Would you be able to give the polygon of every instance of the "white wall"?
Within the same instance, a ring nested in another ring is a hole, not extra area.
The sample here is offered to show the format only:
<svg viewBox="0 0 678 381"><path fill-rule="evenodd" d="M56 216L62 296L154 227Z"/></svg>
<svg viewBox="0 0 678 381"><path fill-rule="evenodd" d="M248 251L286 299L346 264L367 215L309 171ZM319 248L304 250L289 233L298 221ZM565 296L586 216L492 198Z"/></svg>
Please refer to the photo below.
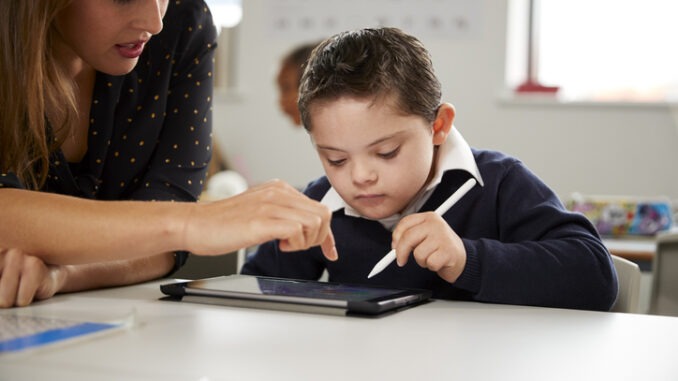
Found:
<svg viewBox="0 0 678 381"><path fill-rule="evenodd" d="M659 105L649 106L570 104L562 105L545 102L517 102L502 100L504 73L507 0L477 0L482 2L481 31L468 39L441 40L421 38L432 54L438 75L444 85L444 99L456 105L457 111L456 125L472 146L500 150L520 158L563 198L576 191L589 194L637 195L644 196L665 195L678 200L678 127L668 107ZM232 166L240 170L252 184L274 177L283 179L299 187L321 174L321 167L304 131L294 129L278 109L276 88L274 82L279 58L288 48L300 42L317 38L291 39L271 38L264 7L269 3L265 0L243 0L244 16L238 31L234 49L237 53L233 69L237 85L235 91L216 94L214 108L215 139L228 154ZM417 1L401 2L402 12L408 6L417 7Z"/></svg>

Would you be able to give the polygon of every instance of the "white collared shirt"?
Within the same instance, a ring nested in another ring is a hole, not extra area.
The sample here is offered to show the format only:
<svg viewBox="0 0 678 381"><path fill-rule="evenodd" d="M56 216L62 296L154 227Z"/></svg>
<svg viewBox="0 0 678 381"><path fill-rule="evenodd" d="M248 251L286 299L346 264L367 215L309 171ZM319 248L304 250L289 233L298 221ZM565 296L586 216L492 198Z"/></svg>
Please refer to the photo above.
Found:
<svg viewBox="0 0 678 381"><path fill-rule="evenodd" d="M455 127L453 126L446 140L438 149L437 155L439 159L436 166L434 176L424 189L418 193L403 211L382 219L377 220L388 230L392 230L403 217L416 212L421 208L440 183L445 172L451 170L464 170L473 176L482 187L483 181L469 145ZM370 219L361 215L343 200L333 187L331 187L320 202L329 207L333 212L344 208L346 215Z"/></svg>

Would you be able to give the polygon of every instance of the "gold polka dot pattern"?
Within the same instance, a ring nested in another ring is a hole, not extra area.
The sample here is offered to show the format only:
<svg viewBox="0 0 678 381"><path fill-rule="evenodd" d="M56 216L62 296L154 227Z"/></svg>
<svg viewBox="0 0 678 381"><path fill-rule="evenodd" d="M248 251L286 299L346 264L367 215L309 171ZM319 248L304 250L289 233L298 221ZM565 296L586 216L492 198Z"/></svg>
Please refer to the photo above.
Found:
<svg viewBox="0 0 678 381"><path fill-rule="evenodd" d="M97 73L90 113L90 127L87 153L80 163L67 163L60 150L52 155L47 183L43 190L51 192L104 200L134 199L139 200L168 200L187 201L196 200L202 189L211 152L213 62L216 34L208 8L202 0L170 1L163 23L163 31L150 40L133 71L123 76L113 76ZM0 174L0 187L23 187L12 173Z"/></svg>

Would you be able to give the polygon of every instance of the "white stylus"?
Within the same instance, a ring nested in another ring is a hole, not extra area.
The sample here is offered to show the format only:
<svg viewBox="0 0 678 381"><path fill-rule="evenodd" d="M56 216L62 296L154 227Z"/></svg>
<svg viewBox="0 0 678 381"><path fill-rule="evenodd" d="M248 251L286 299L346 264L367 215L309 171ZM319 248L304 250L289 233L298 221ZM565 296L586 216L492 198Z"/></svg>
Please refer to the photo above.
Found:
<svg viewBox="0 0 678 381"><path fill-rule="evenodd" d="M470 178L434 211L441 216L445 213L459 200L472 188L477 184L475 178ZM383 270L396 259L396 255L395 250L391 250L377 263L367 277L368 279L379 273Z"/></svg>

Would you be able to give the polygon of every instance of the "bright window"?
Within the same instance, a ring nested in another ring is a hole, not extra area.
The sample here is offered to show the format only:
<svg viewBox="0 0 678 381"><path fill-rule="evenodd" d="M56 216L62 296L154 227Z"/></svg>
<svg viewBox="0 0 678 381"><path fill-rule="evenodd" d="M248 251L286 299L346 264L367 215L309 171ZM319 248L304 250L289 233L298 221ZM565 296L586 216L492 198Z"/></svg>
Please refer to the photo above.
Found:
<svg viewBox="0 0 678 381"><path fill-rule="evenodd" d="M510 0L509 37L507 48L507 82L512 89L527 79L528 18L530 5L534 6L533 75L541 84L559 87L558 96L574 100L634 101L678 101L678 0L572 0L564 1L542 0Z"/></svg>
<svg viewBox="0 0 678 381"><path fill-rule="evenodd" d="M218 31L222 28L228 28L236 26L242 20L242 7L241 0L206 0L212 14L214 21Z"/></svg>

